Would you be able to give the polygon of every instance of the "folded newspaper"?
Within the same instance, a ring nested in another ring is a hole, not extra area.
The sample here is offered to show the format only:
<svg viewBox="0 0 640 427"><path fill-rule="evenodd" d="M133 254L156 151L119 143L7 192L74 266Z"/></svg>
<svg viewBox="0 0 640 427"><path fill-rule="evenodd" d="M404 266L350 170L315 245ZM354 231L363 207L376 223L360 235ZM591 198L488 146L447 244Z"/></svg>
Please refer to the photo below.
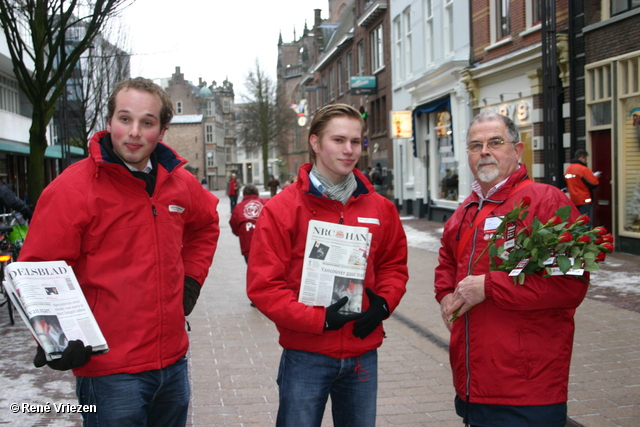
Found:
<svg viewBox="0 0 640 427"><path fill-rule="evenodd" d="M70 341L79 339L86 345L92 345L93 354L101 354L108 351L108 345L95 319L72 269L65 261L48 261L46 262L16 262L8 264L5 268L5 278L4 285L16 309L44 351L48 360L59 359Z"/></svg>
<svg viewBox="0 0 640 427"><path fill-rule="evenodd" d="M367 227L357 227L312 220L309 223L301 282L301 287L298 301L310 306L328 306L347 296L350 301L339 311L345 313L357 313L361 312L363 290L369 250L371 242L371 234Z"/></svg>

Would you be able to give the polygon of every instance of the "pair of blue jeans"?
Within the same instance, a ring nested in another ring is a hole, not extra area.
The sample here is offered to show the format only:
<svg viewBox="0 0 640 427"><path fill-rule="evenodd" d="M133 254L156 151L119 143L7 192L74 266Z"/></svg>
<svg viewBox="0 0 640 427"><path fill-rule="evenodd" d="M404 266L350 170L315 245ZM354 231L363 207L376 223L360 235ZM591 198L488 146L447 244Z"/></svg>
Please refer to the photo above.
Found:
<svg viewBox="0 0 640 427"><path fill-rule="evenodd" d="M377 374L377 350L372 350L360 356L343 359L335 358L316 353L285 349L282 353L277 381L279 388L279 397L280 401L276 423L276 427L320 427L328 397L331 396L333 424L338 427L374 427L376 419L376 406L378 381Z"/></svg>
<svg viewBox="0 0 640 427"><path fill-rule="evenodd" d="M76 377L76 394L81 405L95 405L96 412L83 412L83 427L106 427L113 426L141 427L154 426L161 427L186 426L190 395L187 358L183 357L175 363L162 369L154 370L133 374L118 374L96 377Z"/></svg>

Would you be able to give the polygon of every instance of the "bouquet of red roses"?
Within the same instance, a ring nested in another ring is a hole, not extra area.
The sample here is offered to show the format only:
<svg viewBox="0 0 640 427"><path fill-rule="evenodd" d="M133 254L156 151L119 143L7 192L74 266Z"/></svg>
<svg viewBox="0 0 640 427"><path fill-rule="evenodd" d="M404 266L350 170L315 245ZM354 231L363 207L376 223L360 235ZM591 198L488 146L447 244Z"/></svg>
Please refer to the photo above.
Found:
<svg viewBox="0 0 640 427"><path fill-rule="evenodd" d="M514 278L514 283L524 284L526 274L533 274L545 270L545 277L565 274L582 275L586 271L599 271L598 263L605 260L606 254L614 251L613 236L603 227L588 228L589 217L583 214L572 223L568 222L571 210L570 206L564 206L558 209L550 220L543 224L536 216L531 225L523 227L516 231L518 225L522 226L524 220L529 213L527 209L532 201L529 197L524 197L510 212L503 217L495 233L489 240L488 248L490 259L490 271L504 271ZM496 243L500 238L505 240L499 247Z"/></svg>

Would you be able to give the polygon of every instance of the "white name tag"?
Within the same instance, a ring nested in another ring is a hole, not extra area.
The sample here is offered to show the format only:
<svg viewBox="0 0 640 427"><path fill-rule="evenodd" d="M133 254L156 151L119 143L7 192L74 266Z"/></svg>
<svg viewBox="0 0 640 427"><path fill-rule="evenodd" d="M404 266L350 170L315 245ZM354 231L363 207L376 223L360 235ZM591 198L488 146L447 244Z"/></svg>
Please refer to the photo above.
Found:
<svg viewBox="0 0 640 427"><path fill-rule="evenodd" d="M358 217L358 222L361 223L365 223L381 225L379 219L375 218L368 218Z"/></svg>
<svg viewBox="0 0 640 427"><path fill-rule="evenodd" d="M169 205L168 208L170 212L175 212L180 213L184 212L185 209L182 207L175 205Z"/></svg>

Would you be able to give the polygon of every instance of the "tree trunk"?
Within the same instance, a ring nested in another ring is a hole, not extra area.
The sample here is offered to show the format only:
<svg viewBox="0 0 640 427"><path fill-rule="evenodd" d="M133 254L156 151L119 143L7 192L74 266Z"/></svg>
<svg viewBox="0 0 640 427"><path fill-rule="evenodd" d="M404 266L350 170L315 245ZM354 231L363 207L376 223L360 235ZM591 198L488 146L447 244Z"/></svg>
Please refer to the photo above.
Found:
<svg viewBox="0 0 640 427"><path fill-rule="evenodd" d="M45 153L47 146L47 139L46 135L47 129L47 122L45 124L44 113L38 109L34 107L32 118L32 123L30 129L30 152L28 166L28 179L27 183L28 191L28 203L32 205L36 204L39 197L44 188L45 180Z"/></svg>

